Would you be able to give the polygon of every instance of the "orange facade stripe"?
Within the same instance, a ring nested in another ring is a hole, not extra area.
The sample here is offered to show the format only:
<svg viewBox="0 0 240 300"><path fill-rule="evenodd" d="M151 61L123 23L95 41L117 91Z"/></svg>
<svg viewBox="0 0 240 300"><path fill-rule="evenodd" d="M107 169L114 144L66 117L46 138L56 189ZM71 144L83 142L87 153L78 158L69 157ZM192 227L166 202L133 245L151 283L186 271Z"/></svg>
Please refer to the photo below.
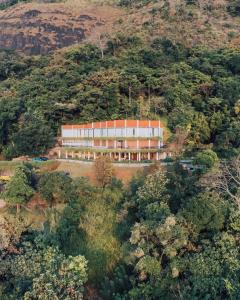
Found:
<svg viewBox="0 0 240 300"><path fill-rule="evenodd" d="M78 125L62 125L62 128L65 129L70 129L89 128L115 128L113 127L120 128L124 128L126 124L126 127L143 127L141 128L151 127L158 128L160 125L160 121L156 120L109 120L111 121L107 121L99 122L89 123Z"/></svg>
<svg viewBox="0 0 240 300"><path fill-rule="evenodd" d="M127 120L127 127L134 127L132 128L137 127L137 122L139 121L135 120Z"/></svg>
<svg viewBox="0 0 240 300"><path fill-rule="evenodd" d="M114 121L107 121L107 127L109 128L113 128L114 126Z"/></svg>
<svg viewBox="0 0 240 300"><path fill-rule="evenodd" d="M125 120L116 120L115 123L116 128L121 128L125 127Z"/></svg>
<svg viewBox="0 0 240 300"><path fill-rule="evenodd" d="M151 121L143 120L139 120L139 127L140 127L144 128L149 127Z"/></svg>
<svg viewBox="0 0 240 300"><path fill-rule="evenodd" d="M62 128L65 129L75 129L84 128L84 125L62 125Z"/></svg>
<svg viewBox="0 0 240 300"><path fill-rule="evenodd" d="M88 129L92 128L92 123L87 123L89 124L84 124L84 128Z"/></svg>
<svg viewBox="0 0 240 300"><path fill-rule="evenodd" d="M94 123L93 124L93 128L101 128L101 122L96 122Z"/></svg>
<svg viewBox="0 0 240 300"><path fill-rule="evenodd" d="M154 127L155 128L160 126L160 121L156 120L152 120L151 123L151 127Z"/></svg>

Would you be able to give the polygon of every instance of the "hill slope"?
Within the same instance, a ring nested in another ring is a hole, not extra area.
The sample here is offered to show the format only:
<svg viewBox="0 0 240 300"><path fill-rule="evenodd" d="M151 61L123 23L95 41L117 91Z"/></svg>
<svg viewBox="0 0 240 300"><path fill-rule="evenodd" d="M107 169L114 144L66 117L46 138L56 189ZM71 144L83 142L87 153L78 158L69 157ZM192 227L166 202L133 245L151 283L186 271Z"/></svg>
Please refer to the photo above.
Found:
<svg viewBox="0 0 240 300"><path fill-rule="evenodd" d="M107 36L117 32L125 34L137 34L147 40L157 37L165 37L189 47L200 44L212 48L218 48L224 45L239 46L240 19L235 17L238 13L238 7L234 6L235 1L228 1L224 0L212 1L200 0L196 1L180 0L167 0L151 1L139 0L101 1L69 0L63 3L20 3L0 12L0 48L7 48L20 50L28 54L46 54L50 51L67 46L88 41L99 43L100 36ZM230 10L228 6L233 3ZM117 3L123 4L117 7Z"/></svg>
<svg viewBox="0 0 240 300"><path fill-rule="evenodd" d="M150 0L137 0L133 1L127 0L120 0L128 7L127 3L134 2L135 5L130 6L129 14L121 29L123 31L137 32L141 35L151 39L157 37L165 37L177 42L183 43L186 46L202 45L214 48L225 46L239 45L240 20L237 18L238 12L236 7L231 6L232 13L230 13L230 6L234 1L230 1L220 0L216 1L196 0L162 0L158 1Z"/></svg>
<svg viewBox="0 0 240 300"><path fill-rule="evenodd" d="M93 40L107 30L112 28L113 24L120 14L120 10L112 7L106 6L101 7L97 6L85 8L86 7L74 7L68 4L59 3L47 4L29 3L27 4L20 4L0 12L0 48L5 48L23 51L28 54L47 54L49 51L85 41L87 39Z"/></svg>

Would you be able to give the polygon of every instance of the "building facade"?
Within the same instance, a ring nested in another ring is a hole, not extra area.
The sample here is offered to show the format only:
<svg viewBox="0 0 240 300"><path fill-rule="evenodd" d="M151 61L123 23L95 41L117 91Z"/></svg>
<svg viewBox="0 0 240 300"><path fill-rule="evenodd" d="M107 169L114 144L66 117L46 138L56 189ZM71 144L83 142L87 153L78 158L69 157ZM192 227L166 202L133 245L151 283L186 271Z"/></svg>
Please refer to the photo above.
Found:
<svg viewBox="0 0 240 300"><path fill-rule="evenodd" d="M108 156L110 159L119 161L126 160L130 161L155 160L159 160L165 158L166 156L162 150L163 144L163 128L159 120L112 120L110 121L97 122L79 125L63 125L61 128L61 148L59 151L59 157L70 158L75 158L93 160L102 155Z"/></svg>

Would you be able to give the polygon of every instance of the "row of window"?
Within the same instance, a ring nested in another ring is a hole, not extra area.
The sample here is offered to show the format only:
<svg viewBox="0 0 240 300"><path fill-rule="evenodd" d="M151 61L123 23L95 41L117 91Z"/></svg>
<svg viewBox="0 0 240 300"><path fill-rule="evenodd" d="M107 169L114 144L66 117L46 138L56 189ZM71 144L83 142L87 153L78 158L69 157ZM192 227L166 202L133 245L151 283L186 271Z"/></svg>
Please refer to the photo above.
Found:
<svg viewBox="0 0 240 300"><path fill-rule="evenodd" d="M92 138L97 137L162 137L163 135L163 129L161 128L105 128L99 129L101 128L96 128L94 129L62 129L62 137L67 137L65 138L77 137L75 138L82 137Z"/></svg>
<svg viewBox="0 0 240 300"><path fill-rule="evenodd" d="M71 140L67 141L63 141L62 145L64 146L77 147L92 147L92 142L89 140L80 140L78 141Z"/></svg>
<svg viewBox="0 0 240 300"><path fill-rule="evenodd" d="M62 146L69 147L75 147L92 148L96 148L117 149L122 148L120 149L131 148L137 148L137 147L142 149L146 148L152 148L157 149L155 148L160 148L163 146L163 142L159 142L158 145L153 146L149 143L139 144L136 142L129 145L128 142L124 142L123 140L118 140L113 143L107 143L106 139L101 141L102 142L93 142L93 140L78 140L70 139L68 140L63 140L62 145Z"/></svg>

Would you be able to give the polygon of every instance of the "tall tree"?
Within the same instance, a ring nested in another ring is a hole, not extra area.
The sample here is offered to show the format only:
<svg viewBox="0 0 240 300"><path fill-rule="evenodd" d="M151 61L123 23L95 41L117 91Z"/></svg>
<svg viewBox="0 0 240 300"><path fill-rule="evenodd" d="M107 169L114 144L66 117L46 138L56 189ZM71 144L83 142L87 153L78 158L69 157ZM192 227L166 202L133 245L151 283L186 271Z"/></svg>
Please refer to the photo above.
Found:
<svg viewBox="0 0 240 300"><path fill-rule="evenodd" d="M101 156L97 158L94 164L95 177L100 187L104 188L111 183L112 180L114 176L114 169L112 164L109 158L104 156Z"/></svg>
<svg viewBox="0 0 240 300"><path fill-rule="evenodd" d="M13 205L17 207L17 214L19 211L21 206L26 204L31 197L33 196L34 192L34 190L31 185L31 172L28 167L27 167L23 165L17 168L15 174L7 185L5 190L2 195L3 197L9 205Z"/></svg>

